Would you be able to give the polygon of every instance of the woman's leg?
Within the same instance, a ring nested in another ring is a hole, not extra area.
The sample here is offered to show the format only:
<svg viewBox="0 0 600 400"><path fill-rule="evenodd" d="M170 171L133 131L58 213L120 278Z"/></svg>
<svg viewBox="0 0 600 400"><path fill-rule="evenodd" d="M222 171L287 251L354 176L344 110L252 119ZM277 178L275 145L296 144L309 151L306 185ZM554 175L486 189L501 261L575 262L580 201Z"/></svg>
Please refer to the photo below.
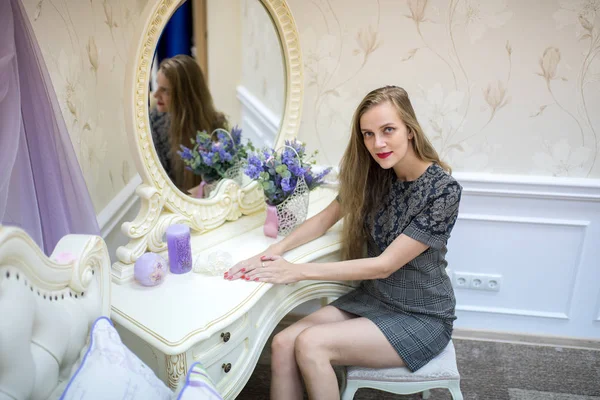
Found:
<svg viewBox="0 0 600 400"><path fill-rule="evenodd" d="M291 400L302 399L303 395L303 391L300 373L296 361L294 348L297 336L306 329L317 325L343 321L355 317L354 315L347 313L332 306L327 306L302 319L275 335L272 342L271 367L272 372L270 397L274 400Z"/></svg>
<svg viewBox="0 0 600 400"><path fill-rule="evenodd" d="M378 327L371 321L362 317L338 322L316 325L307 328L300 333L295 343L296 360L307 388L310 399L321 400L339 399L339 391L335 374L332 365L352 365L375 368L399 367L405 365L401 358Z"/></svg>

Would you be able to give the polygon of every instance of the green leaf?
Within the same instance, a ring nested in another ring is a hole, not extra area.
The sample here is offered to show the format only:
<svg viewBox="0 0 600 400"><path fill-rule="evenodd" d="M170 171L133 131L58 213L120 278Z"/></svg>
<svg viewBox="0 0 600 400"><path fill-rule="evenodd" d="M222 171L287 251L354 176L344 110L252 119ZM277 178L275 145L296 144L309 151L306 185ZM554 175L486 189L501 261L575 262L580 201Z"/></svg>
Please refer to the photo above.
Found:
<svg viewBox="0 0 600 400"><path fill-rule="evenodd" d="M284 174L288 169L287 165L283 164L282 164L280 165L279 165L275 168L276 172L280 175Z"/></svg>

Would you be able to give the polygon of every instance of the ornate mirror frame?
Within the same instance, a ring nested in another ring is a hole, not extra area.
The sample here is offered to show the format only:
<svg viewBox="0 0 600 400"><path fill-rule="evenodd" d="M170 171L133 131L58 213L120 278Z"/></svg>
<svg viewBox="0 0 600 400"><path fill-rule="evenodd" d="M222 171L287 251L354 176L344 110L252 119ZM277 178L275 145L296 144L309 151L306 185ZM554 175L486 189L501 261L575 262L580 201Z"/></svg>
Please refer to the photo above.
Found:
<svg viewBox="0 0 600 400"><path fill-rule="evenodd" d="M241 188L234 180L224 179L218 184L215 195L208 199L197 199L180 192L167 176L154 149L149 124L148 98L152 59L161 33L172 15L185 0L149 0L140 19L143 23L138 30L139 41L133 50L129 63L124 101L127 135L137 169L143 182L136 190L141 202L140 210L135 219L122 225L122 231L129 240L128 244L117 249L117 260L112 269L113 281L120 283L130 280L133 276L133 264L145 251L160 252L167 250L163 237L167 227L176 223L188 224L193 232L202 233L220 226L226 221L236 220L242 215L248 215L264 209L265 205L262 189L255 181ZM277 149L287 140L295 138L299 128L303 95L303 66L298 32L293 17L285 0L256 0L261 2L272 19L279 37L285 68L285 106L282 121L275 145Z"/></svg>

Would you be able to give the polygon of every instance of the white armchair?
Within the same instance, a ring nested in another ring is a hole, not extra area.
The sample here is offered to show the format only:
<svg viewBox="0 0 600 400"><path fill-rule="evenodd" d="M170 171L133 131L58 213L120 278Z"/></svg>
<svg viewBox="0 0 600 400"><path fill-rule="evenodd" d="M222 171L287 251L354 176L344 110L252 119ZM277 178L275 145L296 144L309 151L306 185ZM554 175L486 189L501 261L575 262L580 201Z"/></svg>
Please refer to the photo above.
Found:
<svg viewBox="0 0 600 400"><path fill-rule="evenodd" d="M88 338L91 324L100 316L110 316L110 259L104 242L100 237L84 235L67 235L60 241L51 257L47 258L26 233L20 229L0 225L0 400L11 399L36 399L58 398L61 394Z"/></svg>
<svg viewBox="0 0 600 400"><path fill-rule="evenodd" d="M0 225L0 400L33 400L66 398L92 400L113 398L177 400L220 400L220 396L200 363L194 363L177 391L173 392L138 358L123 345L116 330L108 320L110 309L110 260L105 243L100 237L87 235L67 235L57 245L49 259L23 230Z"/></svg>

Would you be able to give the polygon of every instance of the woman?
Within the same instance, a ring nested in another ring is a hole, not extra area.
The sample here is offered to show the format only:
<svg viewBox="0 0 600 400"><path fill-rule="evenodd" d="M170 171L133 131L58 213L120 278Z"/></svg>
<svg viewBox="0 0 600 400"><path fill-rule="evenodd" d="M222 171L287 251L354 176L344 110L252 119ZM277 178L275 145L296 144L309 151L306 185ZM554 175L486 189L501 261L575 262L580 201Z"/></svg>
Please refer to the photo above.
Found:
<svg viewBox="0 0 600 400"><path fill-rule="evenodd" d="M202 178L187 170L177 152L181 150L180 145L192 148L190 140L195 138L197 131L203 131L211 132L215 129L220 128L227 129L227 121L223 113L218 112L215 108L213 100L200 67L192 57L185 55L178 55L161 61L157 75L157 89L154 94L156 101L156 108L150 112L150 122L154 144L163 167L175 185L184 192L197 186Z"/></svg>
<svg viewBox="0 0 600 400"><path fill-rule="evenodd" d="M275 336L272 343L272 370L271 399L302 399L301 377L305 383L311 399L339 399L337 382L332 365L352 365L376 368L407 366L412 372L419 369L443 350L451 338L454 315L455 299L450 280L445 271L446 244L457 217L462 187L449 175L450 168L441 161L419 125L407 94L402 88L387 86L373 91L365 97L354 114L350 141L341 162L339 196L322 212L306 221L291 234L259 255L238 264L226 273L225 279L242 279L280 284L307 280L362 280L359 287L292 325ZM287 251L321 236L343 216L342 251L344 262L293 264L280 257ZM367 257L362 251L366 243Z"/></svg>

